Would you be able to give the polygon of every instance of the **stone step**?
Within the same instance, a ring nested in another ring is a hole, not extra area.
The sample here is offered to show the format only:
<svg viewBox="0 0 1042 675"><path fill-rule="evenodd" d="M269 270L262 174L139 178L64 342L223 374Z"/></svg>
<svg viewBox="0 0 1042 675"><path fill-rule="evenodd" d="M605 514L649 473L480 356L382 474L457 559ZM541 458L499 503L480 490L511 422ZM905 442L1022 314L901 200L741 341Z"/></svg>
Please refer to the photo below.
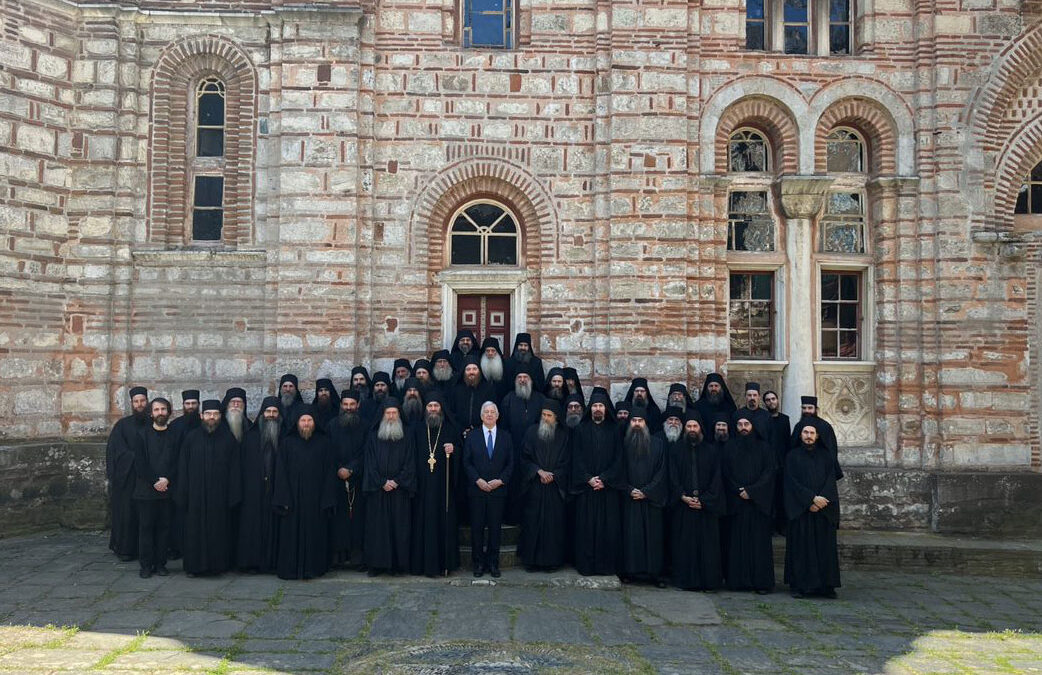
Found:
<svg viewBox="0 0 1042 675"><path fill-rule="evenodd" d="M517 556L517 546L504 544L500 548L500 569L510 569L521 566ZM460 545L460 555L461 567L468 572L471 568L471 560L472 548L468 545Z"/></svg>

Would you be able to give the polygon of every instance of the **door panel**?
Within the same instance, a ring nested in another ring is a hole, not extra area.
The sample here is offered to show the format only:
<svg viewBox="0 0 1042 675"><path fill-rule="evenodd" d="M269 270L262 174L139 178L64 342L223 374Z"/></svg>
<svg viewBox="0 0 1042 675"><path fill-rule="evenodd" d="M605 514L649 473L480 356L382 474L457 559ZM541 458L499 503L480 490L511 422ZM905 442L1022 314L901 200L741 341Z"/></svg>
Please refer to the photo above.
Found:
<svg viewBox="0 0 1042 675"><path fill-rule="evenodd" d="M459 294L457 298L457 309L456 324L457 330L470 329L478 338L478 347L485 337L494 337L499 340L501 349L507 354L511 345L508 341L510 334L511 319L510 310L510 295L467 295Z"/></svg>

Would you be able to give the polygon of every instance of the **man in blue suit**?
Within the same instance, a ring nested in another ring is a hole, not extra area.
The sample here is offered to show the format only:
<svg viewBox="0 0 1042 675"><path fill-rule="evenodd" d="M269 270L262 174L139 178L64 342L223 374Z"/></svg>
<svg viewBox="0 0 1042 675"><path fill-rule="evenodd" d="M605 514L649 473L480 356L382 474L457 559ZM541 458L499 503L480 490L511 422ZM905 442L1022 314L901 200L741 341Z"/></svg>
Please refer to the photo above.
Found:
<svg viewBox="0 0 1042 675"><path fill-rule="evenodd" d="M499 561L501 527L507 499L507 485L514 468L512 441L509 433L502 433L497 424L499 412L495 403L487 400L480 409L481 425L471 430L464 443L463 462L468 481L469 508L472 528L472 556L474 576L480 577L488 570L493 577L500 578ZM486 528L488 533L486 547Z"/></svg>

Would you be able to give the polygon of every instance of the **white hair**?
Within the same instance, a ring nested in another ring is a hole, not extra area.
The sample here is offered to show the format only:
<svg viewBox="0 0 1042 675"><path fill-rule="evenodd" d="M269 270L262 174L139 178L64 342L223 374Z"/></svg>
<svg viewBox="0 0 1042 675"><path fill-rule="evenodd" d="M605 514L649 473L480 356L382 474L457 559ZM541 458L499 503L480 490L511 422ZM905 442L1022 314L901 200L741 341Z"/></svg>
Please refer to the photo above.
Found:
<svg viewBox="0 0 1042 675"><path fill-rule="evenodd" d="M495 410L498 414L498 406L492 401L486 401L481 405L480 413L483 415L486 409L491 408Z"/></svg>

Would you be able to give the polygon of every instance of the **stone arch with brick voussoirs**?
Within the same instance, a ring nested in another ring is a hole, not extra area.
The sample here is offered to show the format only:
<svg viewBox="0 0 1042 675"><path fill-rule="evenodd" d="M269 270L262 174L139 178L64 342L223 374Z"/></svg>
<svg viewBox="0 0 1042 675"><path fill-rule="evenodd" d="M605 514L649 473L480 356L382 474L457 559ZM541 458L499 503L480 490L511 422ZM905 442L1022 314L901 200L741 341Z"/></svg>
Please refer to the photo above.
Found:
<svg viewBox="0 0 1042 675"><path fill-rule="evenodd" d="M430 179L416 200L410 224L411 261L426 261L428 281L428 343L433 350L451 342L456 293L510 293L512 300L511 332L532 332L531 328L538 329L540 312L540 278L543 265L556 259L558 246L556 209L549 191L537 178L521 166L496 158L472 158L448 166ZM449 237L450 219L460 206L478 199L500 202L517 216L520 240L518 266L509 268L486 267L455 268L450 264Z"/></svg>

